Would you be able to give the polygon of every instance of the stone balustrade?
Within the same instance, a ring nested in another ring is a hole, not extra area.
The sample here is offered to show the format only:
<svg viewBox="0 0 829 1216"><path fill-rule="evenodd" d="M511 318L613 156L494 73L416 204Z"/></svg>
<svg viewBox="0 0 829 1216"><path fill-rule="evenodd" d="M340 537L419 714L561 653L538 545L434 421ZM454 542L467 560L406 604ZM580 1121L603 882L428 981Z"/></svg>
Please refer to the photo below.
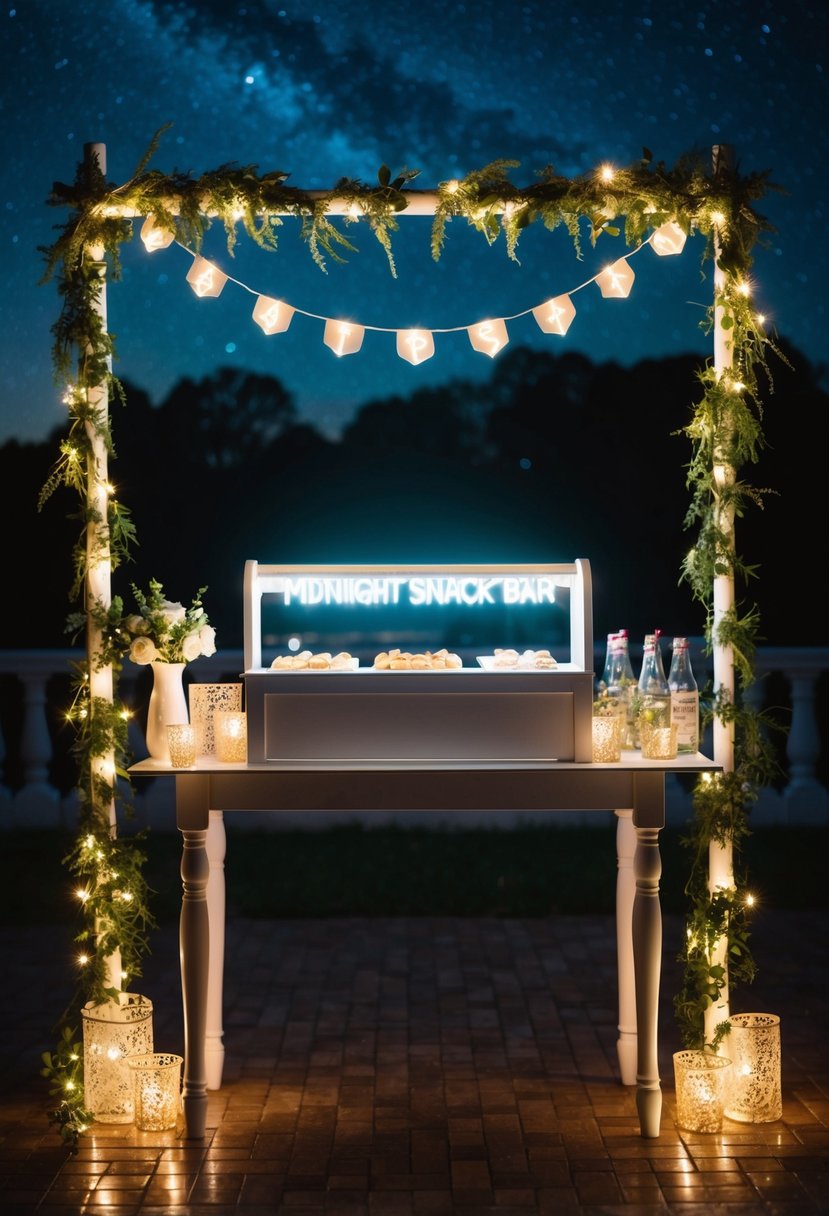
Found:
<svg viewBox="0 0 829 1216"><path fill-rule="evenodd" d="M72 698L72 669L84 657L78 650L0 650L0 828L73 826L76 812L75 771L71 751L73 733L64 716ZM757 681L750 691L754 707L763 709L781 729L777 733L781 768L780 782L763 791L752 812L752 825L829 823L829 648L769 647L757 650ZM142 781L133 796L138 818L155 828L174 829L172 781L162 778ZM142 727L151 684L150 671L127 664L122 679L122 699L135 710L130 729L130 745L136 760L146 755ZM243 663L242 650L227 650L189 665L184 683L240 679ZM677 777L668 781L668 822L681 823L690 815L690 793ZM708 661L697 638L691 642L694 667L701 688L710 674ZM276 817L254 814L237 817L239 826L276 826ZM596 651L594 669L601 671L605 655ZM585 822L575 811L569 822ZM313 826L322 826L324 820L314 815ZM298 815L292 824L309 820ZM702 751L712 754L704 739ZM634 670L640 656L634 652Z"/></svg>

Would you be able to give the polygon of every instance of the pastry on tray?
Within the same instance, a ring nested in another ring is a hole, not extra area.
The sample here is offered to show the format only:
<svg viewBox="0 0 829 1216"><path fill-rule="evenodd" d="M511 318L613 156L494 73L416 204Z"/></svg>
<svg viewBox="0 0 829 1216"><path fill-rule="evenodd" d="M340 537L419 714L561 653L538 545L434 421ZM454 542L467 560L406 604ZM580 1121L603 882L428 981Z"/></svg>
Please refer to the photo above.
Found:
<svg viewBox="0 0 829 1216"><path fill-rule="evenodd" d="M333 655L328 652L315 653L305 650L293 655L276 656L271 665L272 670L287 671L332 670L346 670L353 669L354 663L353 657L347 652L340 652Z"/></svg>
<svg viewBox="0 0 829 1216"><path fill-rule="evenodd" d="M403 652L398 648L379 653L374 660L374 668L378 670L456 670L462 668L462 659L456 654L449 652L444 648L436 652L427 651L420 653Z"/></svg>
<svg viewBox="0 0 829 1216"><path fill-rule="evenodd" d="M557 662L552 656L549 650L525 650L522 654L511 648L496 648L491 662L493 667L501 669L551 669L557 667Z"/></svg>

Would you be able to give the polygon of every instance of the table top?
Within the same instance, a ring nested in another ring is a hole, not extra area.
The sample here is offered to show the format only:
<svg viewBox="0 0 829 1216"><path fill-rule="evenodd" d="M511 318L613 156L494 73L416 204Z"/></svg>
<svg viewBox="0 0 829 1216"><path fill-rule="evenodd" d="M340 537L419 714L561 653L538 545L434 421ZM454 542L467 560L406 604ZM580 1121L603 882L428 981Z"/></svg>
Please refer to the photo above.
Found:
<svg viewBox="0 0 829 1216"><path fill-rule="evenodd" d="M352 760L275 761L252 764L220 762L213 756L199 756L193 766L175 768L171 763L148 758L131 765L128 771L138 776L185 776L189 774L265 774L359 772L459 772L474 773L497 772L622 772L659 772L670 773L718 771L723 767L701 753L680 755L670 760L644 759L637 750L624 754L619 762L593 763L547 760Z"/></svg>

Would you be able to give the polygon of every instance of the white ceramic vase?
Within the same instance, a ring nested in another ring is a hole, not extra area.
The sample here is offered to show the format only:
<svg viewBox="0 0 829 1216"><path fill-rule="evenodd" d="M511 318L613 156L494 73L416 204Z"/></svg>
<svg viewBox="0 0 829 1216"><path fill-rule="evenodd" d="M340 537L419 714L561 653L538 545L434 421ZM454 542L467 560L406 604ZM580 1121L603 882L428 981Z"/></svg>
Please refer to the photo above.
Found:
<svg viewBox="0 0 829 1216"><path fill-rule="evenodd" d="M187 705L183 682L184 663L168 663L157 661L151 664L153 672L153 685L149 702L146 732L146 742L150 758L163 762L171 762L166 729L168 725L181 724L189 722Z"/></svg>

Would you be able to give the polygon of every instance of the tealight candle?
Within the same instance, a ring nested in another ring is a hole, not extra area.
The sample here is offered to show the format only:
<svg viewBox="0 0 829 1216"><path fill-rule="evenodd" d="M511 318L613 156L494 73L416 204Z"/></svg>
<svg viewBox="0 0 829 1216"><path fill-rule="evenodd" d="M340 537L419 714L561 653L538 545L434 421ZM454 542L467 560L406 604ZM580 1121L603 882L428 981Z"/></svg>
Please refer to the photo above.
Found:
<svg viewBox="0 0 829 1216"><path fill-rule="evenodd" d="M246 716L245 712L226 710L217 710L214 715L214 726L216 757L220 762L243 763L247 761L247 739Z"/></svg>

